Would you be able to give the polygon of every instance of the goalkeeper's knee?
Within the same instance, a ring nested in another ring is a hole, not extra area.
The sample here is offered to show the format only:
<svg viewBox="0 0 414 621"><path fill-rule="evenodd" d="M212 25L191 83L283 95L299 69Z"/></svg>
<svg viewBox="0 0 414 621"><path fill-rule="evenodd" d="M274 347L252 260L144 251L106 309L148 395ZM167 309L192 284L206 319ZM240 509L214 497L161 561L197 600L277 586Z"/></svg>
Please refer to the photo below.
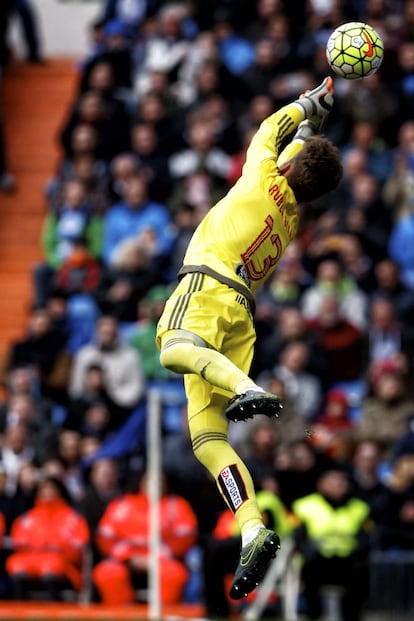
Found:
<svg viewBox="0 0 414 621"><path fill-rule="evenodd" d="M194 355L196 346L205 346L204 341L195 335L181 331L175 331L164 336L162 340L160 356L160 362L162 366L176 373L191 373L195 372L194 367Z"/></svg>

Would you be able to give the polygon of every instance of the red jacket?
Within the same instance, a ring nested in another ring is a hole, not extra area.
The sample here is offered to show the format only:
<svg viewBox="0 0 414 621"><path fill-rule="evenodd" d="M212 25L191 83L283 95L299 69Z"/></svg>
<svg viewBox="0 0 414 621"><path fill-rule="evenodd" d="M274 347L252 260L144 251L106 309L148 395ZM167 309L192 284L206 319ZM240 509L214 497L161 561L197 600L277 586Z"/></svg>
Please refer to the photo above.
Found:
<svg viewBox="0 0 414 621"><path fill-rule="evenodd" d="M100 549L104 555L124 561L137 554L143 555L148 554L148 542L149 532L148 528L149 502L148 497L142 493L137 494L128 494L112 501L108 506L98 525L97 542ZM181 559L196 541L197 535L197 519L189 503L179 496L167 495L160 500L160 521L162 548L162 554Z"/></svg>
<svg viewBox="0 0 414 621"><path fill-rule="evenodd" d="M58 499L52 502L46 503L38 500L35 507L19 517L12 523L11 536L14 546L24 551L32 551L54 550L63 553L67 561L77 564L81 561L81 549L89 542L89 533L86 520L76 512L62 499Z"/></svg>

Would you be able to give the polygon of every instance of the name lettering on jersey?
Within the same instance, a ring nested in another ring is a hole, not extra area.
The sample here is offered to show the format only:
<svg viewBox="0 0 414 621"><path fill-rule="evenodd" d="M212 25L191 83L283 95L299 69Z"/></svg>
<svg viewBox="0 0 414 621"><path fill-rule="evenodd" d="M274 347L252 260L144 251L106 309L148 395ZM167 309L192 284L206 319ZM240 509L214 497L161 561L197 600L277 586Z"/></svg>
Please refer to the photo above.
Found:
<svg viewBox="0 0 414 621"><path fill-rule="evenodd" d="M281 207L284 201L284 196L279 187L278 184L275 184L270 187L269 192L270 195L273 199L278 207Z"/></svg>
<svg viewBox="0 0 414 621"><path fill-rule="evenodd" d="M242 478L236 464L235 464L223 469L219 474L218 481L222 492L231 508L235 511L240 507L247 498L247 492Z"/></svg>
<svg viewBox="0 0 414 621"><path fill-rule="evenodd" d="M273 228L274 220L270 213L265 220L265 227L250 246L241 256L249 278L254 281L263 279L266 275L277 263L282 253L282 243L280 237L277 233L273 233ZM262 258L260 257L264 252L263 245L269 246L269 253Z"/></svg>

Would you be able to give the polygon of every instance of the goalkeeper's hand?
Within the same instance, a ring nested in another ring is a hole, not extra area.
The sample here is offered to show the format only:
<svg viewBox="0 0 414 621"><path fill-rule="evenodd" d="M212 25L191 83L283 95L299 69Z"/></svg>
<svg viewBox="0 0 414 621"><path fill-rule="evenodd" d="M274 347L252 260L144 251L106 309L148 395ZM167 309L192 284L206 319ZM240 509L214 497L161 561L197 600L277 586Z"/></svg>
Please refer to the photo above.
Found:
<svg viewBox="0 0 414 621"><path fill-rule="evenodd" d="M317 134L319 132L320 118L316 116L311 119L306 119L301 122L298 126L297 130L292 140L301 140L303 141L310 136Z"/></svg>
<svg viewBox="0 0 414 621"><path fill-rule="evenodd" d="M312 90L309 90L302 94L296 102L298 104L302 107L305 113L305 118L310 119L315 126L321 125L333 107L334 97L334 88L333 79L328 75L319 86Z"/></svg>

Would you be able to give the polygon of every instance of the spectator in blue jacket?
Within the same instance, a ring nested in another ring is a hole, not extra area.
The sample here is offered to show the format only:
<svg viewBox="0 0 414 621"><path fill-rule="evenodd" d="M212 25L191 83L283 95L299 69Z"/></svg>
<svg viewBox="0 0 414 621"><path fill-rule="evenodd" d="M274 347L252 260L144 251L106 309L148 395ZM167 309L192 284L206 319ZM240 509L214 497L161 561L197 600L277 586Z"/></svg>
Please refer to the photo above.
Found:
<svg viewBox="0 0 414 621"><path fill-rule="evenodd" d="M128 239L150 234L153 240L153 257L168 255L171 249L173 239L171 222L171 218L167 208L163 204L154 202L149 199L147 189L147 181L141 177L135 176L126 183L122 199L109 209L104 219L103 260L108 266L114 258L114 254L120 244Z"/></svg>
<svg viewBox="0 0 414 621"><path fill-rule="evenodd" d="M411 290L414 290L414 213L410 211L394 224L389 241L389 256L393 259L400 269L401 277L403 284Z"/></svg>

